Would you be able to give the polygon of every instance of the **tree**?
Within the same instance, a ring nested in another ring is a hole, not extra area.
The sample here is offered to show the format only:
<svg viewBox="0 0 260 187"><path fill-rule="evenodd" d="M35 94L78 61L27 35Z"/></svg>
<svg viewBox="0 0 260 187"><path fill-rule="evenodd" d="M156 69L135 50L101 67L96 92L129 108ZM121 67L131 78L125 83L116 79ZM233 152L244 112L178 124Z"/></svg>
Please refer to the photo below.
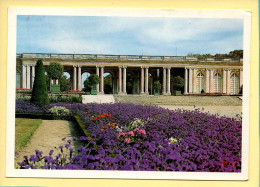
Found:
<svg viewBox="0 0 260 187"><path fill-rule="evenodd" d="M51 62L47 69L47 73L49 77L49 78L54 79L60 79L62 77L64 69L62 65L60 63L56 62Z"/></svg>
<svg viewBox="0 0 260 187"><path fill-rule="evenodd" d="M181 76L177 76L173 78L173 82L175 84L173 85L175 90L179 90L183 88L184 86L184 80Z"/></svg>
<svg viewBox="0 0 260 187"><path fill-rule="evenodd" d="M155 93L160 93L161 88L161 84L159 80L158 80L154 82L154 85Z"/></svg>
<svg viewBox="0 0 260 187"><path fill-rule="evenodd" d="M104 77L104 92L107 94L111 94L112 92L112 75L110 74Z"/></svg>
<svg viewBox="0 0 260 187"><path fill-rule="evenodd" d="M100 81L100 77L99 79L98 75L94 74L91 74L84 82L84 86L86 89L90 88L94 89L94 86L98 84Z"/></svg>
<svg viewBox="0 0 260 187"><path fill-rule="evenodd" d="M64 74L60 79L60 87L61 91L64 91L71 90L71 85L69 80Z"/></svg>
<svg viewBox="0 0 260 187"><path fill-rule="evenodd" d="M49 100L47 88L46 81L45 77L43 64L41 59L39 59L36 64L35 69L35 78L33 86L31 102L39 106L43 106L44 105L49 104Z"/></svg>

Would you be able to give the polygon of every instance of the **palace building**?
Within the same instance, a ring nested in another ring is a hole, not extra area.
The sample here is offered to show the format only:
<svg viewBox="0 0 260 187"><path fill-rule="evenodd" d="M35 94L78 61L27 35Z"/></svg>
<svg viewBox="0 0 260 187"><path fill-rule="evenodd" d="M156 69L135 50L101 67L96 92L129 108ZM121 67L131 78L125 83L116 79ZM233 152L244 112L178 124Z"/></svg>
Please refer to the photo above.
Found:
<svg viewBox="0 0 260 187"><path fill-rule="evenodd" d="M159 80L162 86L161 94L166 95L171 95L173 90L174 83L172 77L179 76L183 77L184 81L184 86L183 90L184 94L196 94L207 93L229 95L233 95L240 94L243 86L243 59L219 58L201 58L181 56L158 56L136 55L115 55L93 54L59 54L37 53L25 53L16 55L16 88L32 89L35 73L35 65L38 59L42 59L44 66L48 66L51 62L58 62L64 66L64 71L70 74L72 90L82 90L82 74L86 72L93 74L97 74L100 78L100 82L97 86L97 90L99 94L104 94L104 74L109 72L112 76L112 94L153 94L153 85L154 81Z"/></svg>

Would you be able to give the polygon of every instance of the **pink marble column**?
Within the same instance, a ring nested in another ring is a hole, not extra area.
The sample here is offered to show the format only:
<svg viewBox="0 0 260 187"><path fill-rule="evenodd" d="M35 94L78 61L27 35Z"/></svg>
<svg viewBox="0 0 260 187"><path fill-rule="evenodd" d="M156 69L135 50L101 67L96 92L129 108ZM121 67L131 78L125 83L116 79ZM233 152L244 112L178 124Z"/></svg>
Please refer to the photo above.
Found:
<svg viewBox="0 0 260 187"><path fill-rule="evenodd" d="M121 94L122 92L122 68L123 67L119 66L119 70L118 81L119 85L118 86L119 90L118 88L118 93Z"/></svg>
<svg viewBox="0 0 260 187"><path fill-rule="evenodd" d="M145 93L144 92L144 67L141 67L141 94Z"/></svg>
<svg viewBox="0 0 260 187"><path fill-rule="evenodd" d="M123 93L126 94L127 94L126 89L126 68L128 67L124 66L123 69Z"/></svg>
<svg viewBox="0 0 260 187"><path fill-rule="evenodd" d="M149 79L149 75L148 68L150 67L146 67L145 70L145 93L148 94L149 94L148 87Z"/></svg>
<svg viewBox="0 0 260 187"><path fill-rule="evenodd" d="M166 93L166 67L163 67L163 89L162 94L165 95Z"/></svg>
<svg viewBox="0 0 260 187"><path fill-rule="evenodd" d="M185 83L184 90L184 94L187 94L188 92L188 70L189 69L185 68Z"/></svg>
<svg viewBox="0 0 260 187"><path fill-rule="evenodd" d="M76 80L77 79L76 76L76 66L73 66L73 90L76 90L77 89Z"/></svg>
<svg viewBox="0 0 260 187"><path fill-rule="evenodd" d="M101 79L100 84L100 90L101 94L104 94L104 66L101 66L101 70L100 74L101 72L100 79Z"/></svg>
<svg viewBox="0 0 260 187"><path fill-rule="evenodd" d="M100 67L96 66L96 74L99 78L100 77L99 74L99 68ZM99 91L99 84L97 84L96 86L97 94Z"/></svg>
<svg viewBox="0 0 260 187"><path fill-rule="evenodd" d="M81 84L82 86L81 79L81 66L78 66L78 90L80 90L82 89L81 86L82 88Z"/></svg>
<svg viewBox="0 0 260 187"><path fill-rule="evenodd" d="M167 68L167 95L171 95L170 88L170 74L171 76L170 69L172 68L168 67L170 68Z"/></svg>

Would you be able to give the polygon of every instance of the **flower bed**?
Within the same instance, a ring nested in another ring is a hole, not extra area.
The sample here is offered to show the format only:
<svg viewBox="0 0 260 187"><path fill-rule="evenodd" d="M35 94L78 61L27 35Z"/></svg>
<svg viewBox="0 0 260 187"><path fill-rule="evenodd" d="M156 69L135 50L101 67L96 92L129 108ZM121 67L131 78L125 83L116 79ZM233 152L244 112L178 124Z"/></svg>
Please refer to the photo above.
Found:
<svg viewBox="0 0 260 187"><path fill-rule="evenodd" d="M91 137L81 137L82 145L74 157L65 156L63 154L65 148L60 149L61 155L56 159L50 155L46 157L34 155L33 160L28 158L23 163L19 163L19 168L32 168L36 167L34 163L45 159L40 168L66 169L116 170L175 171L230 172L241 172L241 155L242 123L234 119L201 113L199 110L191 111L178 110L174 111L153 106L126 104L88 104L90 105L79 104L55 103L33 111L37 112L48 113L49 109L55 106L62 106L68 109L72 115L78 115L85 125L86 130L90 133ZM21 104L17 104L16 112L23 112L28 104L31 108L31 104L24 102L21 109ZM65 157L67 158L65 163L60 160ZM32 110L26 109L27 112Z"/></svg>

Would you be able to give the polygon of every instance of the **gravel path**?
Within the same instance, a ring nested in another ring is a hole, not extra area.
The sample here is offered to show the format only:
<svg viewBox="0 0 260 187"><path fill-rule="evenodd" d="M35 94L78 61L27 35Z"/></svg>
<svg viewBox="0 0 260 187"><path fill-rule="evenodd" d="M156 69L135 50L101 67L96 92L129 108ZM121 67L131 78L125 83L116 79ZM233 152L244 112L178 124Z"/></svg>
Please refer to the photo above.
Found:
<svg viewBox="0 0 260 187"><path fill-rule="evenodd" d="M16 161L20 162L23 160L23 156L27 155L29 156L33 154L35 154L35 150L39 150L43 152L43 156L48 155L50 150L54 149L54 151L53 155L57 155L59 152L55 149L55 145L57 147L61 145L63 145L67 142L62 141L62 138L66 137L66 141L68 139L72 139L72 137L78 137L79 139L79 133L75 127L73 122L62 120L42 120L42 123L39 127L35 132L26 146L23 148L21 150L18 154L15 159ZM79 146L78 141L74 141L71 146L76 151Z"/></svg>
<svg viewBox="0 0 260 187"><path fill-rule="evenodd" d="M215 114L219 114L220 116L224 116L232 118L236 118L236 116L238 113L241 117L242 115L242 106L195 106L197 107L191 106L182 106L164 105L158 105L163 108L167 108L171 110L180 109L190 110L201 109L199 110L206 113Z"/></svg>

